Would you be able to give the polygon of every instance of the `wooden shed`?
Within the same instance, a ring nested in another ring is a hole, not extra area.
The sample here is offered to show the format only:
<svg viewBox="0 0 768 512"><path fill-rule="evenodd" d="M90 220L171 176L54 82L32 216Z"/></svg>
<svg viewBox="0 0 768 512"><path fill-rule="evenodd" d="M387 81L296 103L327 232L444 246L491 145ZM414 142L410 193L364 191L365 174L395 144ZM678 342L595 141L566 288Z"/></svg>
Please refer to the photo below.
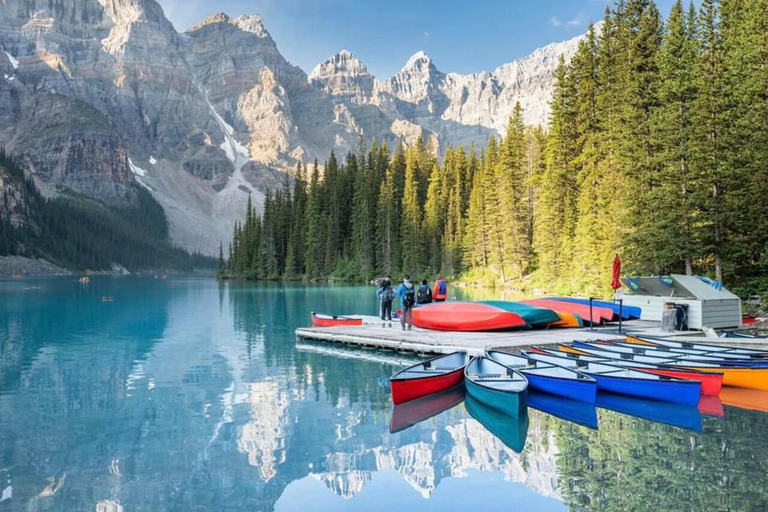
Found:
<svg viewBox="0 0 768 512"><path fill-rule="evenodd" d="M623 299L625 305L640 307L642 311L641 319L661 322L663 311L671 304L688 304L688 325L690 329L715 328L715 329L740 327L742 320L741 298L703 277L674 274L663 278L657 276L649 277L631 278L636 291L623 291L616 294L616 299ZM629 287L629 279L623 279L624 284Z"/></svg>

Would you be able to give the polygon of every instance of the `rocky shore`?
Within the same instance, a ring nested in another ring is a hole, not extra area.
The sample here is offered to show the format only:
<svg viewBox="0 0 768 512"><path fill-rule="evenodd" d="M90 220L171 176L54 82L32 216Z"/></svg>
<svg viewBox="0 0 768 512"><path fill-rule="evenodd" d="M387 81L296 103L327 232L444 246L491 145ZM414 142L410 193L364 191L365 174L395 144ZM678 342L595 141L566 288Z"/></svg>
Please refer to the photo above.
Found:
<svg viewBox="0 0 768 512"><path fill-rule="evenodd" d="M71 272L63 268L57 266L43 259L35 259L16 256L0 256L0 277L8 277L16 275L29 276L58 276L71 275Z"/></svg>

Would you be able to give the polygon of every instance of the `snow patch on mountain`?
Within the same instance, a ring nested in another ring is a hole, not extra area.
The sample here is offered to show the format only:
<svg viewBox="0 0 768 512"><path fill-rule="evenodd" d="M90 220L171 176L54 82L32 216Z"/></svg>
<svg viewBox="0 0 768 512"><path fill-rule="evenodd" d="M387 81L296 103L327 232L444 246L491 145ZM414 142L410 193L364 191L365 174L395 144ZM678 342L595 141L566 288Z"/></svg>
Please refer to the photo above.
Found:
<svg viewBox="0 0 768 512"><path fill-rule="evenodd" d="M9 60L14 70L17 70L19 66L19 61L12 55L9 52L5 51L5 54Z"/></svg>

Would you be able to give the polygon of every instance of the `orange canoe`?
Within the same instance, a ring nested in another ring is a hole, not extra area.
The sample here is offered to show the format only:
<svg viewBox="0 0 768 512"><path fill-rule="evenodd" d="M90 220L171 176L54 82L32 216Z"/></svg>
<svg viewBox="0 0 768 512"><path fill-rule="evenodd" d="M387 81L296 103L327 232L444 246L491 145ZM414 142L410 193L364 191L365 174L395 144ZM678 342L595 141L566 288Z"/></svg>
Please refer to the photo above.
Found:
<svg viewBox="0 0 768 512"><path fill-rule="evenodd" d="M674 365L698 371L713 373L721 373L723 376L723 385L757 390L763 390L768 391L768 368L737 368L725 366L711 366L705 367Z"/></svg>
<svg viewBox="0 0 768 512"><path fill-rule="evenodd" d="M530 300L522 301L523 303L554 310L559 314L562 313L576 314L586 321L590 321L594 324L599 324L603 321L611 321L613 317L613 313L612 309L593 306L591 313L592 317L590 319L590 307L580 304L564 302L555 300L541 299Z"/></svg>
<svg viewBox="0 0 768 512"><path fill-rule="evenodd" d="M584 326L581 318L579 315L560 311L556 311L556 312L560 318L560 321L551 324L552 327L571 327L580 328Z"/></svg>

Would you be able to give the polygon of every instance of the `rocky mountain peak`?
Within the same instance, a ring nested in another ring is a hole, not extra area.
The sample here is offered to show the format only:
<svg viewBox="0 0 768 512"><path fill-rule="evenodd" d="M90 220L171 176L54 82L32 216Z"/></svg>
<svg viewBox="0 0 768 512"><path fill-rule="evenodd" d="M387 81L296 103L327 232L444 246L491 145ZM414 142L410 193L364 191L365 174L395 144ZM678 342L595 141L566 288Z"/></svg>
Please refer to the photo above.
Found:
<svg viewBox="0 0 768 512"><path fill-rule="evenodd" d="M315 67L309 77L310 82L327 94L337 97L344 97L356 103L367 103L378 84L375 78L369 72L366 66L350 52L346 50L342 50Z"/></svg>
<svg viewBox="0 0 768 512"><path fill-rule="evenodd" d="M199 31L204 28L219 25L230 25L244 31L255 35L259 38L266 39L272 39L265 26L263 18L259 14L247 15L243 15L233 18L225 13L221 12L210 16L201 23L187 30L188 33L194 33Z"/></svg>
<svg viewBox="0 0 768 512"><path fill-rule="evenodd" d="M432 60L425 52L420 50L411 56L401 71L401 73L414 70L423 71L437 70Z"/></svg>
<svg viewBox="0 0 768 512"><path fill-rule="evenodd" d="M342 50L315 67L309 76L310 80L321 79L334 75L342 74L350 76L356 76L369 75L367 67L350 52L346 50Z"/></svg>

